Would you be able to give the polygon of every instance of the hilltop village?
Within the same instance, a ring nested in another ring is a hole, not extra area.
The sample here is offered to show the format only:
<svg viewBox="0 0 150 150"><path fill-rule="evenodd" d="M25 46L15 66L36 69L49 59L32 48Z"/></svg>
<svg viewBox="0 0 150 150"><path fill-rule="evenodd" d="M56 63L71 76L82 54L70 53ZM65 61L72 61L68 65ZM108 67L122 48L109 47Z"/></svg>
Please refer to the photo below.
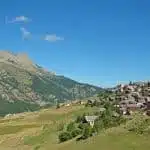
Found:
<svg viewBox="0 0 150 150"><path fill-rule="evenodd" d="M106 90L106 91L101 93L97 96L93 97L83 100L77 100L60 104L59 106L61 107L65 106L68 107L72 105L79 105L92 106L99 105L101 108L101 110L105 110L102 107L104 102L109 102L113 104L114 106L119 108L121 114L122 113L124 115L129 115L136 111L142 111L144 115L150 115L150 82L137 82L133 83L131 82L128 84L124 84L126 85L121 84L112 89Z"/></svg>

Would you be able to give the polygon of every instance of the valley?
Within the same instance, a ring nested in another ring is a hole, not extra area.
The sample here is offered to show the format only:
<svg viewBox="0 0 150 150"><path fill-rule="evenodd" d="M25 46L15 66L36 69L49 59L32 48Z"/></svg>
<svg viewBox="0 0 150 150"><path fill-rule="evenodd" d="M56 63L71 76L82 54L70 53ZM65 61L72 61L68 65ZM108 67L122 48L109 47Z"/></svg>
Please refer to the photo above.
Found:
<svg viewBox="0 0 150 150"><path fill-rule="evenodd" d="M49 150L49 148L56 150L77 150L75 149L90 150L92 149L97 150L101 148L104 150L121 150L137 149L148 150L150 146L149 142L150 124L149 112L150 112L149 104L150 94L150 82L131 82L128 84L122 85L118 85L113 88L102 88L87 84L80 83L66 77L55 74L57 73L47 71L43 68L33 63L26 54L15 54L4 51L0 51L0 117L0 149L5 150Z"/></svg>

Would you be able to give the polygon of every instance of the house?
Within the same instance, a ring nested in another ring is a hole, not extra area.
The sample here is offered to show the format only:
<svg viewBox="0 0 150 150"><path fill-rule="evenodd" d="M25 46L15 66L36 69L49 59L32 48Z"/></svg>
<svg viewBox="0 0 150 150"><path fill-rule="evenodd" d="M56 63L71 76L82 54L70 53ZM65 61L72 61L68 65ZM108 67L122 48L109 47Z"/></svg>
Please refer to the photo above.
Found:
<svg viewBox="0 0 150 150"><path fill-rule="evenodd" d="M138 108L143 108L144 106L144 104L140 102L138 102L137 105Z"/></svg>
<svg viewBox="0 0 150 150"><path fill-rule="evenodd" d="M89 123L92 128L93 128L95 120L99 117L97 116L85 116L85 120Z"/></svg>
<svg viewBox="0 0 150 150"><path fill-rule="evenodd" d="M126 103L125 105L121 105L120 110L123 115L131 114L135 111L140 109L140 107L137 107L139 106L135 103Z"/></svg>
<svg viewBox="0 0 150 150"><path fill-rule="evenodd" d="M7 116L6 114L4 118L8 118L15 117L17 115L15 114L7 114Z"/></svg>
<svg viewBox="0 0 150 150"><path fill-rule="evenodd" d="M138 110L140 110L140 107L137 106L137 104L127 104L126 107L126 114L128 114L129 115Z"/></svg>
<svg viewBox="0 0 150 150"><path fill-rule="evenodd" d="M113 117L119 117L120 115L120 114L114 111L113 110L113 115L112 113Z"/></svg>
<svg viewBox="0 0 150 150"><path fill-rule="evenodd" d="M86 101L80 101L82 102L79 104L84 105L86 104Z"/></svg>
<svg viewBox="0 0 150 150"><path fill-rule="evenodd" d="M137 103L134 99L130 99L129 101L128 99L128 104L137 104Z"/></svg>
<svg viewBox="0 0 150 150"><path fill-rule="evenodd" d="M88 105L92 105L95 101L96 100L89 100L87 101Z"/></svg>
<svg viewBox="0 0 150 150"><path fill-rule="evenodd" d="M83 105L85 105L87 103L84 99L84 101L79 100L81 101L78 101L78 104Z"/></svg>
<svg viewBox="0 0 150 150"><path fill-rule="evenodd" d="M63 103L59 103L60 108L61 107L65 106L65 104Z"/></svg>
<svg viewBox="0 0 150 150"><path fill-rule="evenodd" d="M135 86L129 85L126 87L127 91L134 92L134 87Z"/></svg>
<svg viewBox="0 0 150 150"><path fill-rule="evenodd" d="M71 106L71 105L72 104L68 103L64 106L68 107Z"/></svg>
<svg viewBox="0 0 150 150"><path fill-rule="evenodd" d="M123 115L126 115L127 111L127 108L123 107L121 107L120 110Z"/></svg>
<svg viewBox="0 0 150 150"><path fill-rule="evenodd" d="M106 111L106 108L100 108L99 111L102 112Z"/></svg>
<svg viewBox="0 0 150 150"><path fill-rule="evenodd" d="M129 109L131 111L136 111L138 109L137 104L127 104L127 109Z"/></svg>
<svg viewBox="0 0 150 150"><path fill-rule="evenodd" d="M121 84L117 86L118 91L122 93L123 91L124 93L124 86L126 85Z"/></svg>
<svg viewBox="0 0 150 150"><path fill-rule="evenodd" d="M128 102L124 100L123 100L118 104L122 107L124 106L127 105Z"/></svg>
<svg viewBox="0 0 150 150"><path fill-rule="evenodd" d="M74 100L70 102L72 103L70 104L74 105L79 104L79 101L78 100Z"/></svg>

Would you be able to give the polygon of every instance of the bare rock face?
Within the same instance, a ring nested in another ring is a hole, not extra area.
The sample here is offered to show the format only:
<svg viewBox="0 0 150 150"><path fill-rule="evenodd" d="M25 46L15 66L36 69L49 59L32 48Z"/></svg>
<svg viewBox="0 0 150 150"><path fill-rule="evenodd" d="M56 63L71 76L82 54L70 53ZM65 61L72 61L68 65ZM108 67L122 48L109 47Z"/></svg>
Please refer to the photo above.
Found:
<svg viewBox="0 0 150 150"><path fill-rule="evenodd" d="M16 61L16 56L11 53L7 51L0 51L0 62L6 62L10 60L15 61L16 63L17 59Z"/></svg>
<svg viewBox="0 0 150 150"><path fill-rule="evenodd" d="M23 53L19 54L18 53L17 58L18 62L24 67L29 69L32 70L32 69L35 70L34 64L30 58L29 58L27 54Z"/></svg>
<svg viewBox="0 0 150 150"><path fill-rule="evenodd" d="M0 51L0 62L6 63L8 64L15 65L17 67L21 67L28 70L33 71L37 70L36 69L35 65L34 64L28 56L27 54L23 53L18 54L14 54L8 51Z"/></svg>

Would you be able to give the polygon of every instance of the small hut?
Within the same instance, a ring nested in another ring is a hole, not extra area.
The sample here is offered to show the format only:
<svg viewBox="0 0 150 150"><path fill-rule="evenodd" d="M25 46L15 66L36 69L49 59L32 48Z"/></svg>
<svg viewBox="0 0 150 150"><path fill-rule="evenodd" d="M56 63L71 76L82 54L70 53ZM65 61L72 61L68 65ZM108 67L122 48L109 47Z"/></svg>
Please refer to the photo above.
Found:
<svg viewBox="0 0 150 150"><path fill-rule="evenodd" d="M99 117L97 116L85 116L85 120L89 123L92 128L93 128L95 120Z"/></svg>
<svg viewBox="0 0 150 150"><path fill-rule="evenodd" d="M104 107L98 109L100 110L98 111L102 112L106 111L106 108L102 108Z"/></svg>

